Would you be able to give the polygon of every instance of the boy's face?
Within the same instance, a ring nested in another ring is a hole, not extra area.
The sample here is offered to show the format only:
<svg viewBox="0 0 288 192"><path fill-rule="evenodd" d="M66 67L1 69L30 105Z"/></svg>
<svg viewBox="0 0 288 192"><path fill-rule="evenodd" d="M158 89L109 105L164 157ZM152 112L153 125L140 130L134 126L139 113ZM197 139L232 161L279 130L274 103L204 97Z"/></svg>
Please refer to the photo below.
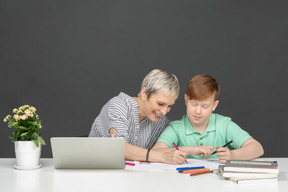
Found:
<svg viewBox="0 0 288 192"><path fill-rule="evenodd" d="M185 98L185 103L187 107L187 115L192 126L196 129L204 129L207 127L210 117L211 113L215 110L219 102L218 99L216 102L214 99L214 94L212 95L207 99L200 101L192 99L190 101L189 98L185 93L184 100Z"/></svg>

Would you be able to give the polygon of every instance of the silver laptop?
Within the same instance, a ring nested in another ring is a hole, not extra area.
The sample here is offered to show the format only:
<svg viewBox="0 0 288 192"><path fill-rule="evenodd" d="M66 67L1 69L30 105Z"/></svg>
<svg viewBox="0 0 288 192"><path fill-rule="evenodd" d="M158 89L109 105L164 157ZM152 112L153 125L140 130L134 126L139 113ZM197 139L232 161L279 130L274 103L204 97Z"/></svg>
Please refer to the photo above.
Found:
<svg viewBox="0 0 288 192"><path fill-rule="evenodd" d="M124 138L109 138L87 137L53 137L49 140L51 140L52 152L55 169L122 169L125 167L124 146Z"/></svg>

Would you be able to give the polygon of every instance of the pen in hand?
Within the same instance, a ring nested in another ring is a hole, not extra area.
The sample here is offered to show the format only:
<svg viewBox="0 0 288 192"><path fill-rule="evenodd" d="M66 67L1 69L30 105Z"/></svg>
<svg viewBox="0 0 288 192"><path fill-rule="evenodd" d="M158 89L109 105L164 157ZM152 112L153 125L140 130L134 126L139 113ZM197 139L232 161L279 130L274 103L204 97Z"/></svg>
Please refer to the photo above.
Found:
<svg viewBox="0 0 288 192"><path fill-rule="evenodd" d="M176 150L180 150L179 149L174 142L173 144ZM185 162L188 163L186 159L185 158Z"/></svg>
<svg viewBox="0 0 288 192"><path fill-rule="evenodd" d="M233 141L231 139L231 141L227 143L223 146L221 147L225 147L232 143ZM214 151L211 155L215 154L217 151Z"/></svg>

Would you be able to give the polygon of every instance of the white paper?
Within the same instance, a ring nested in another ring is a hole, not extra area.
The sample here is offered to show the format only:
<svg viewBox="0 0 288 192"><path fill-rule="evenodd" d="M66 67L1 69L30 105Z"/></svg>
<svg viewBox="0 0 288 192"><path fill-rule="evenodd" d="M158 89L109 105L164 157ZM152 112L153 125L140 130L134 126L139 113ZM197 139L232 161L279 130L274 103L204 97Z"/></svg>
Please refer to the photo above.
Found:
<svg viewBox="0 0 288 192"><path fill-rule="evenodd" d="M220 164L218 160L214 159L191 159L187 159L187 162L189 163L184 163L180 165L173 165L161 163L150 163L135 161L135 166L128 167L130 168L128 169L137 170L156 171L176 171L177 168L184 167L194 167L203 166L206 168L210 168L210 170L213 170L218 169L218 168Z"/></svg>

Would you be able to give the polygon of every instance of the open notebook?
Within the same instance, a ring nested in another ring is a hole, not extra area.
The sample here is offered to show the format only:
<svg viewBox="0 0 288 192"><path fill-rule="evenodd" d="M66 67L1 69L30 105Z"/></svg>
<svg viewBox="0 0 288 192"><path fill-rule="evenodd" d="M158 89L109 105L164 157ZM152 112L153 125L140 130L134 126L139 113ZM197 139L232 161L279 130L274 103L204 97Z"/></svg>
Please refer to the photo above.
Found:
<svg viewBox="0 0 288 192"><path fill-rule="evenodd" d="M53 137L49 140L51 140L52 152L55 169L122 169L125 167L124 148L124 138L109 138L87 137Z"/></svg>

